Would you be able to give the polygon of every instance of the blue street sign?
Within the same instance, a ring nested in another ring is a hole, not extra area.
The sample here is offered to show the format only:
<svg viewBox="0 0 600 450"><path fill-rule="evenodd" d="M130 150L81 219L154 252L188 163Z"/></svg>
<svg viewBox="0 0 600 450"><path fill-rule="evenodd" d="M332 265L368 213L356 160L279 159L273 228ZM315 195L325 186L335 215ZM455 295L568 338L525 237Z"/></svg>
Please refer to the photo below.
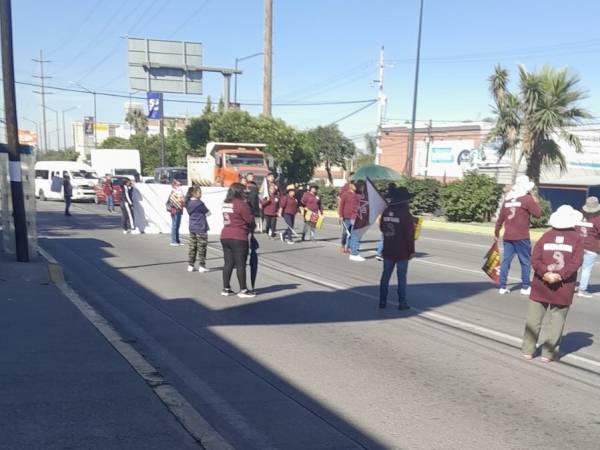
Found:
<svg viewBox="0 0 600 450"><path fill-rule="evenodd" d="M163 115L162 98L162 93L154 92L147 92L148 110L148 119L162 119Z"/></svg>

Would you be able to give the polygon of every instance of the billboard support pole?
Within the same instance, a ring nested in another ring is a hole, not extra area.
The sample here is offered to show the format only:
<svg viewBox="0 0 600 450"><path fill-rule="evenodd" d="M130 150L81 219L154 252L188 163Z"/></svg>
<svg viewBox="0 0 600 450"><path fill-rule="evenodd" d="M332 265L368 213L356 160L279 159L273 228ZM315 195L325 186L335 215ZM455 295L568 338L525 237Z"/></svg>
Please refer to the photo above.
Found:
<svg viewBox="0 0 600 450"><path fill-rule="evenodd" d="M165 146L164 125L164 119L161 114L160 123L160 136L161 140L160 157L161 167L165 167Z"/></svg>

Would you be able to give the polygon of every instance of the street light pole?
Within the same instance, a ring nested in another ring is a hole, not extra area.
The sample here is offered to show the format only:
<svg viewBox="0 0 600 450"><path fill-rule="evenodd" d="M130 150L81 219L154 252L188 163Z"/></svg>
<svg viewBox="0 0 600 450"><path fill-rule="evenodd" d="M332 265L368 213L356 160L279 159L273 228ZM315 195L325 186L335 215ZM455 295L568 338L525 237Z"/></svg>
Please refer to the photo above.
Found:
<svg viewBox="0 0 600 450"><path fill-rule="evenodd" d="M60 142L59 138L60 136L59 115L59 111L45 105L42 107L51 111L55 113L56 123L56 127L57 145L56 150L60 152Z"/></svg>
<svg viewBox="0 0 600 450"><path fill-rule="evenodd" d="M70 81L70 83L78 86L83 89L87 92L92 94L93 96L94 121L94 148L97 148L97 113L96 94L97 94L95 90L91 90L82 85L78 82L74 81Z"/></svg>
<svg viewBox="0 0 600 450"><path fill-rule="evenodd" d="M75 106L61 111L62 117L63 138L63 143L65 152L67 149L66 127L65 125L65 113L75 109L79 109L79 106Z"/></svg>

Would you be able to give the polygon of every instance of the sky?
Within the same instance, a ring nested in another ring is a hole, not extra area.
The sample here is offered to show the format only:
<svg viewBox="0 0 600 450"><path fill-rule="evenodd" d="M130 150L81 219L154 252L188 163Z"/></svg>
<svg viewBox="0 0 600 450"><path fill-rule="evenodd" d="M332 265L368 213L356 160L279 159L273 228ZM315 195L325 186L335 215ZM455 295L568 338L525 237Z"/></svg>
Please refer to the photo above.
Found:
<svg viewBox="0 0 600 450"><path fill-rule="evenodd" d="M568 68L581 77L581 87L590 94L582 106L599 116L600 82L600 36L596 22L600 14L600 1L581 0L424 0L423 26L417 119L437 122L480 119L492 116L487 81L496 63L504 64L516 81L518 63L532 70L544 64ZM233 67L236 59L263 51L263 0L13 0L13 25L16 81L37 82L33 75L39 75L39 64L33 61L43 49L45 58L52 61L45 65L48 86L75 87L74 81L91 90L126 95L131 92L127 78L126 36L191 41L203 43L203 63L208 66ZM378 60L380 47L385 46L384 90L388 100L386 123L401 123L411 117L417 35L419 0L274 0L273 61L273 115L301 129L335 122L366 104L300 105L296 103L363 101L377 98ZM92 94L50 90L45 104L58 111L76 108L66 113L67 128L71 120L81 120L84 115L93 115ZM244 73L238 77L238 102L261 104L262 91L262 56L239 62ZM377 106L373 105L339 122L340 129L361 147L364 133L377 129ZM18 112L21 128L35 128L31 121L41 121L40 95L33 93L34 87L17 85ZM125 99L98 95L98 122L122 122ZM203 95L186 97L165 94L165 98L205 101L208 95L217 100L222 95L223 81L220 74L205 73ZM165 102L165 115L199 115L203 104ZM48 113L48 132L56 129L53 112ZM242 106L254 115L260 113L261 106Z"/></svg>

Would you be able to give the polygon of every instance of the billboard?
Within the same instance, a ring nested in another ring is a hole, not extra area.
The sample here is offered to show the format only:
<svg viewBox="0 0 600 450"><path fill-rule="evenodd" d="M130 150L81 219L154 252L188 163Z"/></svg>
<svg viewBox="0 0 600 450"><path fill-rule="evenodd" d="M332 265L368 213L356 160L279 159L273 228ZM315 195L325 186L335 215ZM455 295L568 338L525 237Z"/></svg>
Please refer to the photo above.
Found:
<svg viewBox="0 0 600 450"><path fill-rule="evenodd" d="M430 142L428 150L428 144L424 141L415 142L415 175L422 176L426 175L437 177L461 177L465 169L465 165L470 165L471 156L474 149L474 140L442 140Z"/></svg>
<svg viewBox="0 0 600 450"><path fill-rule="evenodd" d="M20 144L32 146L36 147L38 144L38 139L37 132L31 130L25 129L18 129L18 139Z"/></svg>
<svg viewBox="0 0 600 450"><path fill-rule="evenodd" d="M85 116L84 119L84 133L86 136L93 135L94 133L94 117L92 116Z"/></svg>
<svg viewBox="0 0 600 450"><path fill-rule="evenodd" d="M596 130L578 130L573 133L579 137L582 145L583 153L577 153L574 148L565 141L561 139L557 140L566 158L568 167L573 168L600 170L600 132Z"/></svg>

